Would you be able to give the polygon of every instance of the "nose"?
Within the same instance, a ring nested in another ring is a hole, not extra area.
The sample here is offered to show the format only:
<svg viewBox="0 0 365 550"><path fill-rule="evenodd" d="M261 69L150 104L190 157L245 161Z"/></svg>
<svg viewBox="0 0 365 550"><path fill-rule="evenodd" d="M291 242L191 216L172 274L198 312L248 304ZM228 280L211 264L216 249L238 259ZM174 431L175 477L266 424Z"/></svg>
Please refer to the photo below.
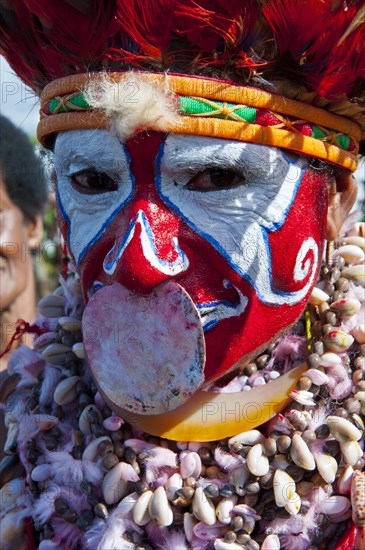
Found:
<svg viewBox="0 0 365 550"><path fill-rule="evenodd" d="M158 176L159 166L157 159L164 147L165 135L153 132L146 135L129 140L126 145L130 161L130 168L134 182L134 194L129 204L124 207L120 213L120 219L114 227L114 241L112 247L106 254L104 258L103 268L106 274L133 292L144 294L150 293L154 287L172 278L178 277L188 269L189 261L186 255L181 249L178 242L179 228L181 221L159 195L155 181Z"/></svg>
<svg viewBox="0 0 365 550"><path fill-rule="evenodd" d="M165 281L178 276L187 270L189 266L189 261L187 256L180 248L177 237L165 232L156 239L153 229L145 212L140 208L130 222L129 227L125 235L116 241L113 247L107 254L103 263L103 268L106 273L121 284L132 291L143 294L150 293L153 288ZM158 241L160 246L156 245Z"/></svg>

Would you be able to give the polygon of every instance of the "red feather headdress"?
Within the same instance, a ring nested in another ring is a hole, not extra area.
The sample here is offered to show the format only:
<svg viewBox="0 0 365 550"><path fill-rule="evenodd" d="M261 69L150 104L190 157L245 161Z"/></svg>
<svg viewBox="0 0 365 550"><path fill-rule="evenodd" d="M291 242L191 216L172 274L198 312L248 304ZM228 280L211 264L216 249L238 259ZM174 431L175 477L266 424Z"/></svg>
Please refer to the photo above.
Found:
<svg viewBox="0 0 365 550"><path fill-rule="evenodd" d="M364 100L365 96L365 0L82 0L61 0L54 2L47 0L0 0L0 50L22 80L38 94L52 80L65 76L92 71L123 71L135 68L147 71L171 71L176 73L228 79L239 84L248 84L316 105L356 120L365 128Z"/></svg>

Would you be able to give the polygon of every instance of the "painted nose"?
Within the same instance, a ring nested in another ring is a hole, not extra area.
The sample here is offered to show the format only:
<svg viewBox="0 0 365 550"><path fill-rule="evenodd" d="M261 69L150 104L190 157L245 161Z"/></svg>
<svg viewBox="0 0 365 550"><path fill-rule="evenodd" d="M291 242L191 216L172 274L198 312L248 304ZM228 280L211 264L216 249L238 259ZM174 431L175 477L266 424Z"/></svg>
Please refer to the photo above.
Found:
<svg viewBox="0 0 365 550"><path fill-rule="evenodd" d="M165 234L159 236L160 246L162 239L164 245L158 247L153 230L144 211L139 209L130 222L128 230L121 240L117 241L104 259L103 266L105 273L133 292L144 294L150 293L157 285L172 278L176 278L187 270L189 266L189 259L179 246L177 237Z"/></svg>

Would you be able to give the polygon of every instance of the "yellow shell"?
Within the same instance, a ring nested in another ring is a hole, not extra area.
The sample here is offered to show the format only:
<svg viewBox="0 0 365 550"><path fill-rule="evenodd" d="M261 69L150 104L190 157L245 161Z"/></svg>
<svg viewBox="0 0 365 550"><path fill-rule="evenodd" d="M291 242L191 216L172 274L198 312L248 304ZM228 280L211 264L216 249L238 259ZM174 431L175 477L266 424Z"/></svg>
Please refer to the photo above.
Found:
<svg viewBox="0 0 365 550"><path fill-rule="evenodd" d="M290 400L289 394L307 367L303 364L264 386L257 387L247 392L221 393L199 391L185 404L167 413L147 416L133 414L117 407L107 399L109 406L123 418L134 426L150 434L178 441L213 441L236 435L243 431L250 430L266 422L278 413Z"/></svg>

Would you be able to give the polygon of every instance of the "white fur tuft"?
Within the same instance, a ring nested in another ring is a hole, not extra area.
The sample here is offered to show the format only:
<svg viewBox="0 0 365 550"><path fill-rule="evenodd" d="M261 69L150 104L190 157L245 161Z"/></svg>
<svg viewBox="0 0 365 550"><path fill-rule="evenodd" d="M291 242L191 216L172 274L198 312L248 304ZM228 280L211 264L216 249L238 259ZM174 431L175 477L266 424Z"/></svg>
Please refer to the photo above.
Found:
<svg viewBox="0 0 365 550"><path fill-rule="evenodd" d="M173 124L177 123L179 119L172 95L164 92L158 85L147 82L141 73L134 72L119 82L113 82L106 76L102 80L90 83L84 92L86 101L93 107L103 111L108 118L112 128L123 142L127 140L139 131L150 129L165 132L169 130Z"/></svg>

